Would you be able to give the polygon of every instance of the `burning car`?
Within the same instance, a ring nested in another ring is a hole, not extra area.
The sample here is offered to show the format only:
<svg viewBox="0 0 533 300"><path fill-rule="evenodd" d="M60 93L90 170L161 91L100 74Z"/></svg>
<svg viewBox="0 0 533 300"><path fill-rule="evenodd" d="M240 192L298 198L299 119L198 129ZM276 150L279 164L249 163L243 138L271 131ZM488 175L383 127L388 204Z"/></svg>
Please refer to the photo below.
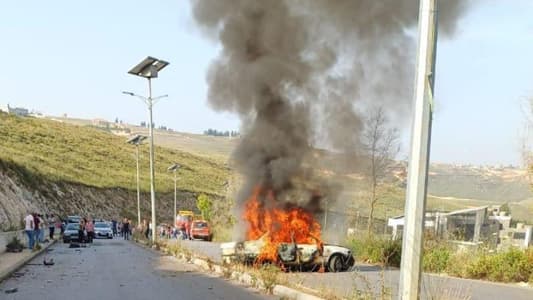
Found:
<svg viewBox="0 0 533 300"><path fill-rule="evenodd" d="M332 272L339 272L349 270L354 264L354 259L353 254L350 249L344 247L333 245L286 243L278 243L275 260L267 259L261 259L261 253L267 244L266 241L266 236L257 240L241 242L230 242L221 244L222 258L224 263L238 262L247 264L266 263L277 263L287 270L326 270Z"/></svg>
<svg viewBox="0 0 533 300"><path fill-rule="evenodd" d="M321 227L311 210L305 207L290 204L280 205L275 193L272 189L265 189L259 186L254 189L244 206L242 221L246 222L245 242L231 242L221 244L223 262L238 262L255 265L269 263L278 265L285 270L320 270L334 272L346 271L354 265L354 258L350 249L344 247L322 243L321 235Z"/></svg>

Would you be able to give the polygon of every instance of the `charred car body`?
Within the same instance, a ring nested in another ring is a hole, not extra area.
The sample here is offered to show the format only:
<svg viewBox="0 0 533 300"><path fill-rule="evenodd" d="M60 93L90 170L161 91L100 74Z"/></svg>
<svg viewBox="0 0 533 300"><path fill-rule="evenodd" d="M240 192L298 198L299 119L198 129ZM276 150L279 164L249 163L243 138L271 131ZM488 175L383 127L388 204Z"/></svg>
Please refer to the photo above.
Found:
<svg viewBox="0 0 533 300"><path fill-rule="evenodd" d="M330 272L339 272L349 270L354 264L354 259L353 254L350 249L340 246L325 244L321 246L313 244L279 243L277 250L278 261L284 269L291 270L299 270L303 271L318 270L323 267ZM266 263L275 263L277 262L259 261L260 252L265 244L263 240L259 240L240 242L230 242L221 244L222 258L224 263L238 262L247 264Z"/></svg>

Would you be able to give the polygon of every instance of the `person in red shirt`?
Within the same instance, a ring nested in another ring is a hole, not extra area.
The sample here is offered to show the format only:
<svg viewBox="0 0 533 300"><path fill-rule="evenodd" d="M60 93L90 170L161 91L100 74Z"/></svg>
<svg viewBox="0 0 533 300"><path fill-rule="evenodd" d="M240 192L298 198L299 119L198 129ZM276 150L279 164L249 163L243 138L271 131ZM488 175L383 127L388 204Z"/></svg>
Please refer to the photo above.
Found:
<svg viewBox="0 0 533 300"><path fill-rule="evenodd" d="M192 240L191 231L191 223L192 223L188 218L185 222L186 239Z"/></svg>
<svg viewBox="0 0 533 300"><path fill-rule="evenodd" d="M92 219L90 217L86 224L85 229L87 233L87 238L89 243L92 243L95 236L94 229L94 223Z"/></svg>

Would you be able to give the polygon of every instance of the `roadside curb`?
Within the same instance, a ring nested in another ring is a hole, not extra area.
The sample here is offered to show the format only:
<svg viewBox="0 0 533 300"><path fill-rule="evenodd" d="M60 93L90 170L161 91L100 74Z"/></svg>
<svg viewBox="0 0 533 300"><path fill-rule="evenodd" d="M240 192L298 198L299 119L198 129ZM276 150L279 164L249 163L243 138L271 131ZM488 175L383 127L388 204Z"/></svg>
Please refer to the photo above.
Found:
<svg viewBox="0 0 533 300"><path fill-rule="evenodd" d="M222 276L225 272L226 267L212 261L212 260L192 254L188 257L183 252L176 255L172 255L167 252L167 248L163 247L159 250L154 249L145 244L143 241L133 241L133 243L143 248L157 253L170 255L186 263L197 265L203 269ZM276 296L297 300L322 300L324 299L283 285L278 285L273 286L272 294ZM254 286L254 281L258 280L253 278L251 274L244 272L232 271L229 279L247 285Z"/></svg>
<svg viewBox="0 0 533 300"><path fill-rule="evenodd" d="M32 252L31 255L28 256L24 258L12 266L4 270L0 270L0 282L1 282L8 278L27 263L39 255L44 252L51 246L55 244L56 240L53 240L48 243L40 250L36 252Z"/></svg>

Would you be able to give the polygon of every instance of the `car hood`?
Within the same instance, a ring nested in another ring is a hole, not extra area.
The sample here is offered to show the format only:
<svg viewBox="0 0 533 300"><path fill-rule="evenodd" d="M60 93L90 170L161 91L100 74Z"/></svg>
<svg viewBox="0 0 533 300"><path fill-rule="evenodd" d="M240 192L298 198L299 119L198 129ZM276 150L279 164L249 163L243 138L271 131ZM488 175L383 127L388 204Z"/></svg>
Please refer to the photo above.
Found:
<svg viewBox="0 0 533 300"><path fill-rule="evenodd" d="M325 244L323 248L324 250L324 255L327 256L328 256L333 253L341 253L345 255L350 255L352 254L351 249L344 247L336 245Z"/></svg>

